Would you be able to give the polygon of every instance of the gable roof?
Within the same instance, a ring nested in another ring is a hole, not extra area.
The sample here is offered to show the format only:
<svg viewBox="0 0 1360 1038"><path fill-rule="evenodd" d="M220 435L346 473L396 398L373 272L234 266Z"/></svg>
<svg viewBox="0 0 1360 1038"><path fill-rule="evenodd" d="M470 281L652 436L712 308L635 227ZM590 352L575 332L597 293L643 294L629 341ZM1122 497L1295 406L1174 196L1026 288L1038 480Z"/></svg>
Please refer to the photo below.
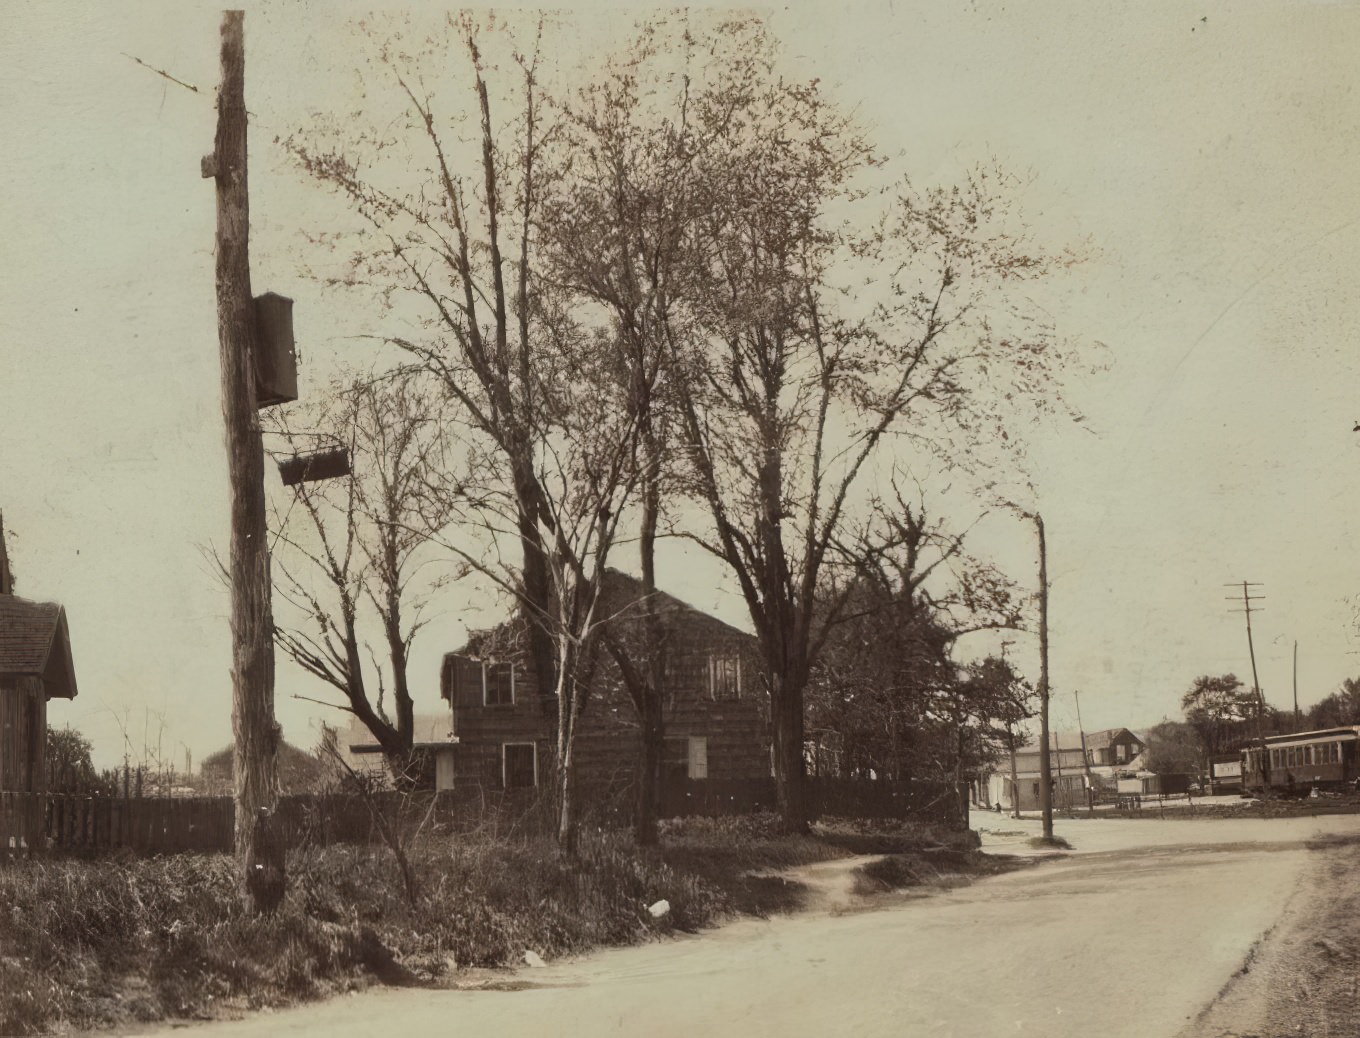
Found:
<svg viewBox="0 0 1360 1038"><path fill-rule="evenodd" d="M1130 729L1120 727L1085 733L1085 748L1090 751L1109 747L1126 734L1141 743L1145 741ZM1051 746L1064 749L1082 749L1082 733L1074 730L1050 732Z"/></svg>
<svg viewBox="0 0 1360 1038"><path fill-rule="evenodd" d="M31 676L43 678L47 698L74 698L77 692L66 617L62 606L50 603L36 603L11 595L0 595L0 676Z"/></svg>
<svg viewBox="0 0 1360 1038"><path fill-rule="evenodd" d="M1094 732L1087 732L1086 737L1088 749L1103 748L1107 747L1118 741L1120 737L1126 734L1139 743L1145 742L1138 734L1127 728L1113 728Z"/></svg>
<svg viewBox="0 0 1360 1038"><path fill-rule="evenodd" d="M416 713L413 717L413 747L418 749L455 744L451 729L451 718L445 710L438 713ZM347 727L340 735L340 743L351 753L381 753L381 747L369 729L358 718L351 718Z"/></svg>
<svg viewBox="0 0 1360 1038"><path fill-rule="evenodd" d="M441 668L441 698L448 700L451 694L451 663L459 657L492 661L513 659L525 651L526 622L522 614L518 612L492 629L469 630L467 640L463 646L445 654ZM642 580L609 567L605 572L603 593L600 608L602 617L625 621L640 618L639 604L644 600ZM754 636L657 588L654 597L658 613L663 620L678 616L700 617L703 622L723 635L754 643Z"/></svg>

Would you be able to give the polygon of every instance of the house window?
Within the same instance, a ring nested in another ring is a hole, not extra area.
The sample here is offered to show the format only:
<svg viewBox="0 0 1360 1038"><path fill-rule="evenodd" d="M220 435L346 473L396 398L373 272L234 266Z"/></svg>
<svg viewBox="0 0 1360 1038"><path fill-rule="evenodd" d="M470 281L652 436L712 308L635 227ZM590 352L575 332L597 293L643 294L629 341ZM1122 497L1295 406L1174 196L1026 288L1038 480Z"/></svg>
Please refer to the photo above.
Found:
<svg viewBox="0 0 1360 1038"><path fill-rule="evenodd" d="M483 706L512 705L514 701L514 663L482 662Z"/></svg>
<svg viewBox="0 0 1360 1038"><path fill-rule="evenodd" d="M537 786L537 771L536 748L534 743L504 743L502 747L502 771L503 789L533 788Z"/></svg>
<svg viewBox="0 0 1360 1038"><path fill-rule="evenodd" d="M707 779L707 738L702 736L666 737L663 758L663 771L667 779Z"/></svg>
<svg viewBox="0 0 1360 1038"><path fill-rule="evenodd" d="M709 687L710 697L716 700L740 699L741 689L741 671L739 658L735 656L711 656L709 660Z"/></svg>

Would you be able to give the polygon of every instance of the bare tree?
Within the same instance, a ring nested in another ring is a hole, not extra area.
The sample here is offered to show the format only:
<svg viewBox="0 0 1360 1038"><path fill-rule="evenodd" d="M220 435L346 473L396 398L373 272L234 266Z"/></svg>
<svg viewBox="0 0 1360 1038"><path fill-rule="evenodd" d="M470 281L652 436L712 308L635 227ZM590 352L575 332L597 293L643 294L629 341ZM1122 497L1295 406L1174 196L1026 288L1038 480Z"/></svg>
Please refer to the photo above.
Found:
<svg viewBox="0 0 1360 1038"><path fill-rule="evenodd" d="M551 177L551 217L538 229L546 252L548 276L576 297L600 309L612 333L603 343L612 348L604 373L617 385L624 410L635 417L639 453L636 530L641 592L638 602L630 603L627 634L606 625L601 638L618 669L640 722L634 832L639 845L656 843L665 735L664 700L668 666L667 636L656 590L656 547L665 501L676 489L673 427L675 419L666 331L683 319L674 307L685 256L682 244L697 213L692 189L690 128L686 125L683 81L671 92L658 92L657 59L670 56L670 44L693 48L694 40L674 38L664 24L650 23L627 50L606 60L601 73L562 106L561 142L551 157L563 166ZM676 118L656 133L656 119Z"/></svg>
<svg viewBox="0 0 1360 1038"><path fill-rule="evenodd" d="M689 98L690 118L706 145L694 165L702 184L703 210L690 232L687 294L691 324L671 339L681 420L696 496L707 508L712 529L693 538L728 564L738 580L759 639L770 694L780 810L789 828L805 827L803 689L842 604L820 598L825 567L886 448L951 451L964 438L1002 433L1010 400L1043 401L1060 353L1048 326L1010 290L1050 270L1055 261L1032 250L1000 199L995 175L982 171L958 187L921 193L904 184L871 234L851 234L837 217L864 201L856 179L879 162L863 138L813 82L800 83L778 75L772 47L759 27L746 24L740 52L708 89Z"/></svg>
<svg viewBox="0 0 1360 1038"><path fill-rule="evenodd" d="M468 150L457 146L458 120L442 108L419 60L395 37L379 49L379 60L403 98L405 135L389 145L411 162L381 164L388 143L376 144L377 166L349 153L348 135L320 147L295 138L288 145L306 172L338 190L378 234L379 249L360 252L346 277L350 284L380 283L383 294L416 302L415 331L388 338L437 377L445 394L460 407L470 464L465 478L443 488L469 538L442 539L443 546L512 597L526 624L532 667L555 712L559 834L568 847L574 837L573 743L599 649L601 575L638 478L639 406L616 377L617 329L592 329L576 319L570 290L541 278L535 238L551 166L543 158L554 133L544 116L538 77L538 44L521 52L504 25L478 26L466 17L451 17L425 57L463 53L477 147L470 169L458 165ZM399 182L413 165L429 174L423 183ZM486 59L487 47L507 47L503 63ZM499 124L496 103L506 101L511 119ZM398 178L392 185L378 182L383 170ZM508 83L493 72L513 69Z"/></svg>
<svg viewBox="0 0 1360 1038"><path fill-rule="evenodd" d="M293 623L275 625L276 643L294 663L343 694L338 706L360 720L381 747L395 778L404 781L410 766L415 714L407 668L412 644L427 622L430 600L448 578L448 570L431 570L439 561L429 547L453 518L444 497L430 490L450 467L447 407L421 371L398 371L381 376L338 380L318 407L286 409L273 418L271 432L280 446L275 455L301 467L315 457L317 449L348 452L349 471L335 479L297 481L275 503L277 591L294 607ZM364 636L367 616L381 634L381 660Z"/></svg>
<svg viewBox="0 0 1360 1038"><path fill-rule="evenodd" d="M519 50L508 27L492 18L484 27L467 15L449 15L424 44L414 26L381 39L377 29L364 29L378 59L371 95L385 85L395 87L396 112L371 112L372 126L355 133L353 119L318 116L312 132L284 142L306 174L335 190L369 226L335 284L374 291L386 306L409 316L409 330L385 338L427 368L461 407L484 466L509 486L520 558L517 594L537 617L549 614L555 602L549 569L550 516L537 464L552 401L547 392L556 376L543 357L551 332L541 321L545 304L533 284L536 260L531 233L540 204L539 161L546 135L537 75L537 42L526 52ZM537 622L529 628L529 649L538 673L551 685L555 653L551 635ZM488 44L509 49L493 66L514 71L491 81L484 52ZM451 54L465 58L461 68L449 73ZM465 123L473 126L471 148L461 138ZM452 102L438 90L452 82Z"/></svg>
<svg viewBox="0 0 1360 1038"><path fill-rule="evenodd" d="M840 606L820 599L825 564L889 442L915 449L956 449L959 437L1000 440L1008 400L1043 401L1057 357L1050 329L1009 292L1053 266L1014 231L992 175L983 172L958 188L921 194L904 185L886 216L875 209L851 236L841 219L868 203L858 178L880 164L867 142L816 86L780 74L772 44L758 20L722 21L700 40L681 30L683 66L671 79L647 69L647 40L576 102L559 106L543 96L538 43L493 62L485 54L509 38L455 17L426 52L394 40L378 52L403 101L404 112L367 134L337 122L332 143L288 142L305 171L338 191L368 224L377 248L360 249L342 283L377 287L412 330L388 338L438 376L478 437L479 515L496 547L467 557L514 595L529 623L530 652L543 685L558 689L559 733L570 732L575 665L588 674L598 615L598 576L623 507L639 494L645 571L660 518L668 434L679 443L684 489L707 516L700 528L681 530L727 563L742 589L760 645L771 702L781 809L791 828L804 826L802 689ZM448 105L435 88L431 55L452 48L465 53L469 106ZM653 695L665 677L661 653L653 651L633 676L648 746L658 747ZM574 412L587 371L615 409L587 430ZM463 111L475 146L460 149L452 111ZM609 520L591 527L590 501L608 502ZM519 543L513 563L500 548L512 534ZM592 343L609 361L585 363ZM573 451L597 463L574 468Z"/></svg>

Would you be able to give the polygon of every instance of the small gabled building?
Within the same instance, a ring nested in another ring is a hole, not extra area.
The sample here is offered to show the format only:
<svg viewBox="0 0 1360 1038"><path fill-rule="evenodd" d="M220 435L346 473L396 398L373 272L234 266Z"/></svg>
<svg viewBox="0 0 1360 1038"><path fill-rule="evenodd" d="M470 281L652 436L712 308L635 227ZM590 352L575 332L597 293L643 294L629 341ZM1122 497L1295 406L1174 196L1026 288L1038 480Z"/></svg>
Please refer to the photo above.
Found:
<svg viewBox="0 0 1360 1038"><path fill-rule="evenodd" d="M754 637L661 591L655 600L663 631L665 750L663 764L667 777L740 779L769 778L771 765L767 696L756 680ZM515 619L472 635L465 645L443 657L440 688L451 714L453 785L498 790L540 786L549 782L555 751L557 705L553 689L541 682L527 648L525 622ZM617 788L632 782L639 753L640 725L616 663L602 649L596 673L580 719L573 754L581 788ZM602 610L620 641L637 644L642 588L637 579L612 570L607 574Z"/></svg>
<svg viewBox="0 0 1360 1038"><path fill-rule="evenodd" d="M0 522L0 793L39 794L46 793L46 763L47 702L53 698L74 699L77 690L66 615L61 605L35 602L15 596ZM32 834L0 833L0 837L22 838L32 847Z"/></svg>
<svg viewBox="0 0 1360 1038"><path fill-rule="evenodd" d="M1144 741L1134 732L1126 728L1113 728L1085 734L1085 746L1091 768L1107 771L1112 775L1123 770L1137 770L1138 760L1145 750Z"/></svg>
<svg viewBox="0 0 1360 1038"><path fill-rule="evenodd" d="M456 742L451 727L451 720L446 712L433 713L417 713L413 716L412 749L416 766L413 777L419 788L441 790L453 788L454 749ZM383 783L391 782L391 777L382 748L363 721L353 718L346 729L340 733L339 746L345 765L357 773Z"/></svg>
<svg viewBox="0 0 1360 1038"><path fill-rule="evenodd" d="M0 594L0 792L42 793L46 791L45 749L47 724L47 702L53 698L73 699L77 693L67 620L61 605L33 602L8 594Z"/></svg>

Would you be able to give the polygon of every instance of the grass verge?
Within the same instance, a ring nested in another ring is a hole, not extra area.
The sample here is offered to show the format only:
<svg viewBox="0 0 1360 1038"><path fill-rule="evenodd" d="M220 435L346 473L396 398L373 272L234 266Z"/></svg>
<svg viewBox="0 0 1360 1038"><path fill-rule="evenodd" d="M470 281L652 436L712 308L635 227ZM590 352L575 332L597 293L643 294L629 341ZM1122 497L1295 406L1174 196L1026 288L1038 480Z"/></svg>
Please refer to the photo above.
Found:
<svg viewBox="0 0 1360 1038"><path fill-rule="evenodd" d="M892 891L914 888L952 888L982 876L994 875L1033 865L1036 860L1000 855L988 855L974 849L941 847L888 855L867 863L856 870L852 892L859 897L867 897Z"/></svg>
<svg viewBox="0 0 1360 1038"><path fill-rule="evenodd" d="M420 883L417 904L409 906L390 855L380 847L340 846L291 853L289 891L277 914L264 918L248 915L236 893L235 864L225 855L28 860L0 867L0 1033L24 1035L176 1019L205 1019L318 998L371 983L434 984L458 969L517 965L530 950L546 960L607 945L626 945L707 927L738 915L764 915L798 908L803 889L769 873L853 853L870 835L864 827L844 826L804 836L778 836L773 818L747 818L669 823L657 848L637 848L622 834L596 833L583 839L575 859L564 858L549 840L458 836L427 839L409 851ZM900 850L939 839L918 827L875 836ZM671 911L655 920L647 907L664 898Z"/></svg>

